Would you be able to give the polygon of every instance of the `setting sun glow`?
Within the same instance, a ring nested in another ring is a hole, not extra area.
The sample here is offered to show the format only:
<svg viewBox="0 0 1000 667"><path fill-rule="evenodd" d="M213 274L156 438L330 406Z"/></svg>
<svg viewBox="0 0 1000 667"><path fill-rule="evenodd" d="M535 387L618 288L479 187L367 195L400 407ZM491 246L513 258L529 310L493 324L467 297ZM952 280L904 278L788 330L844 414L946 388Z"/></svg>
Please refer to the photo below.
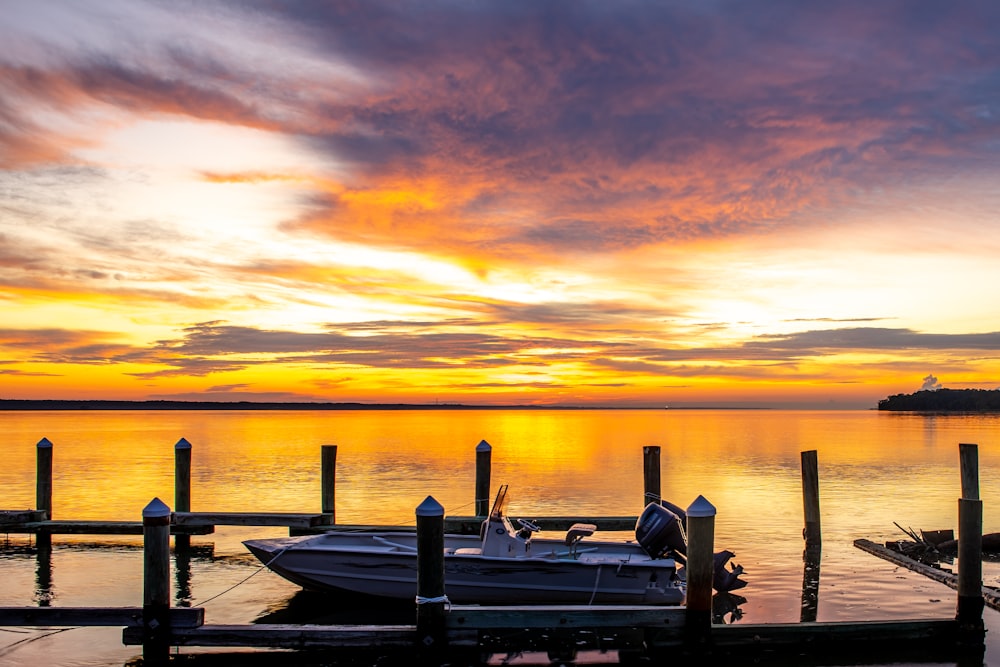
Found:
<svg viewBox="0 0 1000 667"><path fill-rule="evenodd" d="M490 405L874 407L886 395L915 391L930 372L949 387L1000 388L1000 309L989 293L1000 280L1000 172L998 10L979 4L943 8L933 19L906 5L874 12L861 5L794 5L777 20L732 6L649 5L627 10L607 5L361 5L346 13L333 6L126 3L13 3L0 30L0 305L0 398L461 403Z"/></svg>

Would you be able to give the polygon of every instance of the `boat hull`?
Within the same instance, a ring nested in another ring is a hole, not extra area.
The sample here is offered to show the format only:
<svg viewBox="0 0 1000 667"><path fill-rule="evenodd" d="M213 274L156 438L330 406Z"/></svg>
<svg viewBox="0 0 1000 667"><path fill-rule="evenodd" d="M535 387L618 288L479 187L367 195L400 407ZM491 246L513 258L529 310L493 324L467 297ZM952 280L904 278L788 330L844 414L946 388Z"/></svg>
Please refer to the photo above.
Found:
<svg viewBox="0 0 1000 667"><path fill-rule="evenodd" d="M445 589L450 602L458 604L644 604L677 605L684 601L684 589L671 559L651 559L634 543L584 542L576 554L570 554L562 540L533 540L530 555L515 557L491 557L478 554L479 538L448 535L445 546ZM417 578L415 538L412 534L380 533L328 533L318 536L245 541L246 547L274 572L307 589L338 592L342 591L398 599L415 599Z"/></svg>

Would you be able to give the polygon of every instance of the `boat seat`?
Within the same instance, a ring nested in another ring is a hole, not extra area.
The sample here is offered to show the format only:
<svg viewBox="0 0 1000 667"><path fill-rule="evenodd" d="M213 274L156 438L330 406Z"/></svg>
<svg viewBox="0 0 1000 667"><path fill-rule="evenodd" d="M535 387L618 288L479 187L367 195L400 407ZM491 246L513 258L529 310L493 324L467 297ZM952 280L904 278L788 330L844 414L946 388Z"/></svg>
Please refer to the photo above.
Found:
<svg viewBox="0 0 1000 667"><path fill-rule="evenodd" d="M469 547L465 548L459 548L454 550L454 555L481 555L482 551L481 548L476 548Z"/></svg>
<svg viewBox="0 0 1000 667"><path fill-rule="evenodd" d="M565 543L569 548L569 557L574 559L578 557L577 547L584 537L591 536L596 530L596 525L590 524L577 523L572 525L567 532L565 539Z"/></svg>
<svg viewBox="0 0 1000 667"><path fill-rule="evenodd" d="M565 538L565 545L572 546L577 543L585 537L591 536L596 530L596 525L590 524L576 523L569 528Z"/></svg>

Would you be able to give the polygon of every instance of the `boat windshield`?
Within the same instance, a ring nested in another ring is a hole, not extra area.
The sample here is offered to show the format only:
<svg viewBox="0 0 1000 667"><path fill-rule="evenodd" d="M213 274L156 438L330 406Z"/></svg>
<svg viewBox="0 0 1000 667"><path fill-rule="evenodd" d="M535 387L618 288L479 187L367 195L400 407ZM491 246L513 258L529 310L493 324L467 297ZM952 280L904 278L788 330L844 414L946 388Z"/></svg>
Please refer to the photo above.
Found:
<svg viewBox="0 0 1000 667"><path fill-rule="evenodd" d="M500 518L504 513L507 502L507 493L508 485L505 484L500 486L491 510L490 515L491 518L496 519Z"/></svg>

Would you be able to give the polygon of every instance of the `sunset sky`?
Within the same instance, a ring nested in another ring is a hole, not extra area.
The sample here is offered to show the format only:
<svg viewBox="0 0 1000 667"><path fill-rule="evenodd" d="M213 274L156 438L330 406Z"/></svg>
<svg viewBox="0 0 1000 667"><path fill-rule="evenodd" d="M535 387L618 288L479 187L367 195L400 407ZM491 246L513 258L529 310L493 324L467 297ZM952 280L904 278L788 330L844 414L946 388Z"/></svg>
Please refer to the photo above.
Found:
<svg viewBox="0 0 1000 667"><path fill-rule="evenodd" d="M752 2L192 2L0 0L0 398L273 400L496 404L871 407L889 394L915 392L928 377L949 388L999 388L1000 379L1000 2Z"/></svg>

